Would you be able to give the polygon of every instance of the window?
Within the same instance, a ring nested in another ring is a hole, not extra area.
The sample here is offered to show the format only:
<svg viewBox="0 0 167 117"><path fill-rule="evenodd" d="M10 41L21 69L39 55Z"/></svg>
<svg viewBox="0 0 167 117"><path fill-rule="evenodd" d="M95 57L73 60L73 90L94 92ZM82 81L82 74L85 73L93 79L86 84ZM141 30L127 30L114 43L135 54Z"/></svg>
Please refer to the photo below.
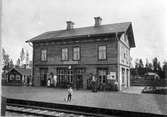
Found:
<svg viewBox="0 0 167 117"><path fill-rule="evenodd" d="M100 69L99 71L98 69L98 74L100 84L101 83L106 83L107 75L107 70L105 69Z"/></svg>
<svg viewBox="0 0 167 117"><path fill-rule="evenodd" d="M41 53L41 61L46 61L47 59L47 50L42 50Z"/></svg>
<svg viewBox="0 0 167 117"><path fill-rule="evenodd" d="M20 80L20 75L16 75L16 80Z"/></svg>
<svg viewBox="0 0 167 117"><path fill-rule="evenodd" d="M57 85L61 87L66 87L66 83L72 83L73 81L73 71L65 68L58 68L57 71L58 80Z"/></svg>
<svg viewBox="0 0 167 117"><path fill-rule="evenodd" d="M98 50L99 54L99 59L102 60L106 59L106 46L99 46L99 52Z"/></svg>
<svg viewBox="0 0 167 117"><path fill-rule="evenodd" d="M10 76L10 80L13 80L14 79L14 75L12 73Z"/></svg>
<svg viewBox="0 0 167 117"><path fill-rule="evenodd" d="M126 69L122 68L122 82L124 85L125 81L125 70Z"/></svg>
<svg viewBox="0 0 167 117"><path fill-rule="evenodd" d="M62 51L62 60L68 60L68 48L63 48Z"/></svg>
<svg viewBox="0 0 167 117"><path fill-rule="evenodd" d="M73 47L73 59L76 60L80 60L80 48L79 47L75 47L74 49Z"/></svg>

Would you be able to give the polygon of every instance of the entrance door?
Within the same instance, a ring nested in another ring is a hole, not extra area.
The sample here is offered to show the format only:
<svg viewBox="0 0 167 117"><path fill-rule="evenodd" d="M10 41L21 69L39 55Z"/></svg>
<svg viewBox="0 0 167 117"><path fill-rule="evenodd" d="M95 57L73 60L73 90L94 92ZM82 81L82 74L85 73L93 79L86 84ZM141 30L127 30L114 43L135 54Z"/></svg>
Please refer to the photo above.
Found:
<svg viewBox="0 0 167 117"><path fill-rule="evenodd" d="M129 70L127 68L127 73L126 74L127 76L126 81L127 79L127 84L126 84L128 88L129 86Z"/></svg>
<svg viewBox="0 0 167 117"><path fill-rule="evenodd" d="M58 87L67 88L68 85L73 85L73 71L71 69L65 68L60 68L62 67L58 68L57 69L57 73L58 77L57 81L58 79L57 85Z"/></svg>
<svg viewBox="0 0 167 117"><path fill-rule="evenodd" d="M48 69L46 68L41 68L40 71L40 85L43 86L47 86L47 75Z"/></svg>
<svg viewBox="0 0 167 117"><path fill-rule="evenodd" d="M97 80L99 85L99 89L101 90L105 90L105 89L107 85L106 86L107 82L107 75L108 69L106 68L97 68L97 72L98 78ZM96 83L96 85L97 85L97 84Z"/></svg>
<svg viewBox="0 0 167 117"><path fill-rule="evenodd" d="M84 88L83 87L83 75L85 70L82 68L78 68L76 69L75 70L76 85L76 89Z"/></svg>

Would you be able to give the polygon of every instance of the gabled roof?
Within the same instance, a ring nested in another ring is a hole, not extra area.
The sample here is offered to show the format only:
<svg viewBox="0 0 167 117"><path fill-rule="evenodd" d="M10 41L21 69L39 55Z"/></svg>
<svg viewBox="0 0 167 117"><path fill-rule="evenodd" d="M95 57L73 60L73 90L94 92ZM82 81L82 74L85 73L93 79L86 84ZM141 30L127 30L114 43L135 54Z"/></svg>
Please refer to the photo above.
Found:
<svg viewBox="0 0 167 117"><path fill-rule="evenodd" d="M15 70L21 74L24 75L31 75L31 69L19 68L14 68L10 69L8 73L13 70Z"/></svg>
<svg viewBox="0 0 167 117"><path fill-rule="evenodd" d="M68 39L73 38L77 38L85 36L89 36L90 38L91 34L93 37L93 35L108 34L127 32L128 32L130 40L129 39L130 45L131 47L135 47L135 45L133 33L131 22L126 22L122 23L119 23L103 25L97 26L98 27L92 26L80 28L76 28L69 30L64 30L52 31L46 32L31 39L25 42L37 42L42 41L55 40Z"/></svg>

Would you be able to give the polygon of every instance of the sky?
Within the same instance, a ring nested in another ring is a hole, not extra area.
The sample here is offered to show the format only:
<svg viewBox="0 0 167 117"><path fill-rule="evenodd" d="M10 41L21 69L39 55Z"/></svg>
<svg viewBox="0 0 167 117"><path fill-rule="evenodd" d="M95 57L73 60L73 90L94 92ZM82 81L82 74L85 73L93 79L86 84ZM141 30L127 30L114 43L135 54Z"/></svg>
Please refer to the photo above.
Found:
<svg viewBox="0 0 167 117"><path fill-rule="evenodd" d="M76 27L94 26L94 17L99 16L103 19L101 24L108 24L124 22L132 22L132 24L136 46L136 47L131 49L131 56L133 61L137 58L141 58L145 61L147 57L151 62L154 57L158 57L158 59L162 62L167 59L167 36L165 33L167 22L167 9L166 5L165 0L3 0L2 3L2 46L10 56L11 60L12 58L15 64L20 55L21 48L23 48L30 53L30 59L32 59L32 47L28 44L24 42L38 35L47 31L51 31L65 29L67 20L71 20L75 23L74 28Z"/></svg>

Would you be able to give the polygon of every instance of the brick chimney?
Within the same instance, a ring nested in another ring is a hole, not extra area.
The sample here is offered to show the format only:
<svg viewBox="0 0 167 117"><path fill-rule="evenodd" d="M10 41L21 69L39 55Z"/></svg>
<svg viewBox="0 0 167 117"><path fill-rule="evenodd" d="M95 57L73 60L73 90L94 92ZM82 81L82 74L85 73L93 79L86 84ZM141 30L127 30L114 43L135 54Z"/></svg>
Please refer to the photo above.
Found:
<svg viewBox="0 0 167 117"><path fill-rule="evenodd" d="M94 26L96 27L101 25L102 19L101 17L94 17L95 21L95 25Z"/></svg>
<svg viewBox="0 0 167 117"><path fill-rule="evenodd" d="M74 22L70 21L65 22L67 23L67 30L70 30L74 28Z"/></svg>

